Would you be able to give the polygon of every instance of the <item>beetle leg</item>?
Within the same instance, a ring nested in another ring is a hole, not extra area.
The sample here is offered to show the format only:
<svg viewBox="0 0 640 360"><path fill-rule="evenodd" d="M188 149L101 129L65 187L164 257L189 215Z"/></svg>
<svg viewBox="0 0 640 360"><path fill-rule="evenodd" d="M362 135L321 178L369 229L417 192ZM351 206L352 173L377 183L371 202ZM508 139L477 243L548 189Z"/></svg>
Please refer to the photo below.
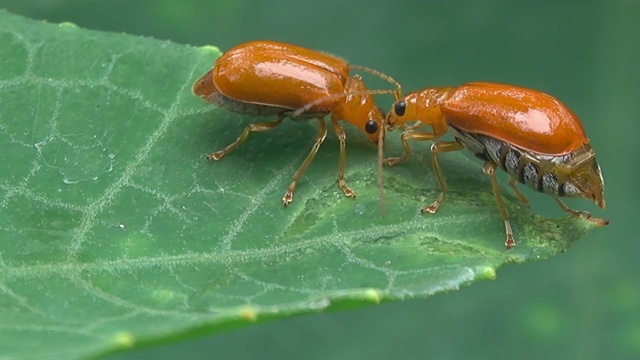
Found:
<svg viewBox="0 0 640 360"><path fill-rule="evenodd" d="M271 130L280 125L285 117L280 117L273 121L257 123L251 124L245 128L241 135L231 144L226 147L222 150L213 153L207 156L207 160L218 160L230 152L234 150L246 140L251 132L263 132Z"/></svg>
<svg viewBox="0 0 640 360"><path fill-rule="evenodd" d="M327 128L324 119L316 119L319 121L320 127L316 137L315 143L303 163L293 176L293 179L286 192L283 198L283 205L286 206L293 200L293 195L296 189L297 183L304 173L312 161L319 148L325 139L327 134Z"/></svg>
<svg viewBox="0 0 640 360"><path fill-rule="evenodd" d="M517 184L516 180L512 177L509 177L510 181L509 180L509 185L513 188L516 195L519 199L521 201L526 205L524 206L530 207L530 204L528 200L524 194L517 188Z"/></svg>
<svg viewBox="0 0 640 360"><path fill-rule="evenodd" d="M591 218L591 214L590 213L586 211L582 211L574 210L570 208L560 200L560 198L556 196L554 196L554 198L564 212L571 214L571 216L576 217L580 217Z"/></svg>
<svg viewBox="0 0 640 360"><path fill-rule="evenodd" d="M444 200L445 193L447 190L447 186L440 166L436 155L440 152L447 152L459 150L463 148L463 145L455 141L451 142L444 142L440 141L435 143L431 145L432 159L433 167L436 174L441 191L436 200L431 204L421 209L421 212L435 213Z"/></svg>
<svg viewBox="0 0 640 360"><path fill-rule="evenodd" d="M342 128L337 119L333 118L332 117L331 122L334 130L339 140L340 152L339 158L339 162L338 183L340 188L344 193L348 197L355 198L356 194L348 187L344 178L345 167L346 159L346 135L343 128Z"/></svg>
<svg viewBox="0 0 640 360"><path fill-rule="evenodd" d="M415 141L425 141L434 139L437 136L433 133L415 132L411 129L409 130L405 130L401 135L401 140L404 150L404 154L400 157L394 157L385 159L383 162L390 166L393 166L405 161L412 155L412 151L408 141L410 140Z"/></svg>
<svg viewBox="0 0 640 360"><path fill-rule="evenodd" d="M495 173L496 165L491 162L486 162L483 167L483 172L490 176L491 180L492 188L501 216L504 220L506 236L505 247L509 249L516 245L511 227L509 220L509 215L507 210L503 202L499 189L498 184L497 177Z"/></svg>

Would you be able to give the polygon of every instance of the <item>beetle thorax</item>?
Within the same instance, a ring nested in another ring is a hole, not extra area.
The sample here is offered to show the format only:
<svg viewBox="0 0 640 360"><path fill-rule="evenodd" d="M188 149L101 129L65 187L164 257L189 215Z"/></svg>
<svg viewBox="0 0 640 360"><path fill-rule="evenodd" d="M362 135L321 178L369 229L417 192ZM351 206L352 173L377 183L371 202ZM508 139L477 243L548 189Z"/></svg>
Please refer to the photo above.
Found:
<svg viewBox="0 0 640 360"><path fill-rule="evenodd" d="M367 93L367 90L360 76L357 75L351 78L347 78L345 82L345 95L334 109L332 116L335 120L343 120L359 128L369 139L375 143L378 141L378 129L382 126L383 116L380 110L376 107L374 98L371 94ZM368 126L369 121L374 121L376 126L372 127Z"/></svg>

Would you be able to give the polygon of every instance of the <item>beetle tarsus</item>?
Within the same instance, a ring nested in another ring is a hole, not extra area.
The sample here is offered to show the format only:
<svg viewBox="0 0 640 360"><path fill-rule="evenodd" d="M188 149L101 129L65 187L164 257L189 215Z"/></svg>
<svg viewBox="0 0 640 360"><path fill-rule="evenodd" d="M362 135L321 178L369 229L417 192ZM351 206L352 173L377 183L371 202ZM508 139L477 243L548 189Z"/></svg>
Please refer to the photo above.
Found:
<svg viewBox="0 0 640 360"><path fill-rule="evenodd" d="M513 234L510 223L508 219L504 220L506 236L505 246L507 250L512 249L516 244L516 242L513 236Z"/></svg>
<svg viewBox="0 0 640 360"><path fill-rule="evenodd" d="M222 158L225 154L225 152L223 151L219 151L208 155L206 158L208 160L216 160L216 161Z"/></svg>
<svg viewBox="0 0 640 360"><path fill-rule="evenodd" d="M339 186L340 188L343 192L346 197L355 198L356 196L355 192L350 189L347 185L345 180L343 179L339 179Z"/></svg>
<svg viewBox="0 0 640 360"><path fill-rule="evenodd" d="M434 203L421 209L421 213L428 213L435 214L440 204L436 202L434 202Z"/></svg>
<svg viewBox="0 0 640 360"><path fill-rule="evenodd" d="M403 162L404 159L400 157L396 157L392 158L388 158L383 160L383 163L388 166L394 166L402 162Z"/></svg>
<svg viewBox="0 0 640 360"><path fill-rule="evenodd" d="M436 213L439 207L442 203L444 201L444 197L445 193L444 192L440 192L437 199L431 204L421 209L421 213L423 213L427 212L432 214Z"/></svg>
<svg viewBox="0 0 640 360"><path fill-rule="evenodd" d="M283 206L286 207L292 202L293 198L293 191L289 190L285 193L285 194L282 200L283 200Z"/></svg>
<svg viewBox="0 0 640 360"><path fill-rule="evenodd" d="M516 243L512 235L510 234L508 234L505 242L505 246L507 250L509 250L513 248L516 244Z"/></svg>

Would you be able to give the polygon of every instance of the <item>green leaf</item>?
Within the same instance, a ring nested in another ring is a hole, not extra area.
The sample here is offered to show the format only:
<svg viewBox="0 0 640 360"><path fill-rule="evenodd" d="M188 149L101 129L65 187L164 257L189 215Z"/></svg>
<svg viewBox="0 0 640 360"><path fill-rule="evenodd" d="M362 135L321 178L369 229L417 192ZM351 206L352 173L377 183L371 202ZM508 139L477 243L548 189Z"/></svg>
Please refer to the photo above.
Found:
<svg viewBox="0 0 640 360"><path fill-rule="evenodd" d="M438 189L426 150L405 164L385 170L386 218L379 215L375 147L348 125L347 180L359 197L353 201L344 197L336 185L338 145L335 137L329 137L301 182L293 204L283 209L280 199L314 139L315 123L288 123L269 133L252 135L244 145L218 162L207 162L203 156L232 142L251 120L204 103L190 93L191 83L209 68L220 52L212 47L199 48L131 36L82 30L69 23L57 25L36 22L0 12L0 142L3 148L0 186L0 349L3 358L81 358L218 331L302 313L362 306L383 301L420 297L455 289L479 279L492 279L503 264L545 258L565 251L596 223L578 219L546 219L533 215L510 195L505 196L519 246L510 251L504 250L504 229L488 183L477 162L457 153L441 156L450 191L437 215L420 215L419 208L437 195ZM397 134L390 134L388 153L401 152Z"/></svg>

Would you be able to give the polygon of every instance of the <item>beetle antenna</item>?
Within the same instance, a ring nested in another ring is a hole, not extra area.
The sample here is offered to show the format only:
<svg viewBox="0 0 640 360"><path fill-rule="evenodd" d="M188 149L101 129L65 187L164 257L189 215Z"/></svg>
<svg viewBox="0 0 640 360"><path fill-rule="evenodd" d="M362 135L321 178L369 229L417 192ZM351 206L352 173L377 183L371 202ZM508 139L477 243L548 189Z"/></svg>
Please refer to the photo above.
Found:
<svg viewBox="0 0 640 360"><path fill-rule="evenodd" d="M301 115L306 112L313 107L323 102L343 98L348 96L367 95L388 94L392 94L396 95L396 90L364 90L362 91L348 92L337 94L327 96L323 98L317 99L297 109L292 113L291 118L295 118Z"/></svg>
<svg viewBox="0 0 640 360"><path fill-rule="evenodd" d="M381 217L385 217L386 213L384 199L384 191L383 168L384 142L386 137L386 117L384 117L382 121L383 121L379 134L378 145L378 157L377 161L378 179L379 194L379 198Z"/></svg>
<svg viewBox="0 0 640 360"><path fill-rule="evenodd" d="M378 161L377 165L378 175L378 181L381 216L385 218L386 214L384 196L383 161L384 153L384 141L386 137L386 124L387 116L385 116L380 130L378 142ZM363 71L378 77L394 85L395 89L393 92L396 102L399 101L402 95L402 86L394 79L390 76L379 71L368 67L357 65L353 65L349 64L350 69Z"/></svg>
<svg viewBox="0 0 640 360"><path fill-rule="evenodd" d="M378 77L385 81L386 81L395 86L396 89L394 93L395 99L397 102L402 95L402 86L394 79L390 76L377 70L367 67L359 65L355 65L349 64L350 69L362 71L366 72L370 74Z"/></svg>

